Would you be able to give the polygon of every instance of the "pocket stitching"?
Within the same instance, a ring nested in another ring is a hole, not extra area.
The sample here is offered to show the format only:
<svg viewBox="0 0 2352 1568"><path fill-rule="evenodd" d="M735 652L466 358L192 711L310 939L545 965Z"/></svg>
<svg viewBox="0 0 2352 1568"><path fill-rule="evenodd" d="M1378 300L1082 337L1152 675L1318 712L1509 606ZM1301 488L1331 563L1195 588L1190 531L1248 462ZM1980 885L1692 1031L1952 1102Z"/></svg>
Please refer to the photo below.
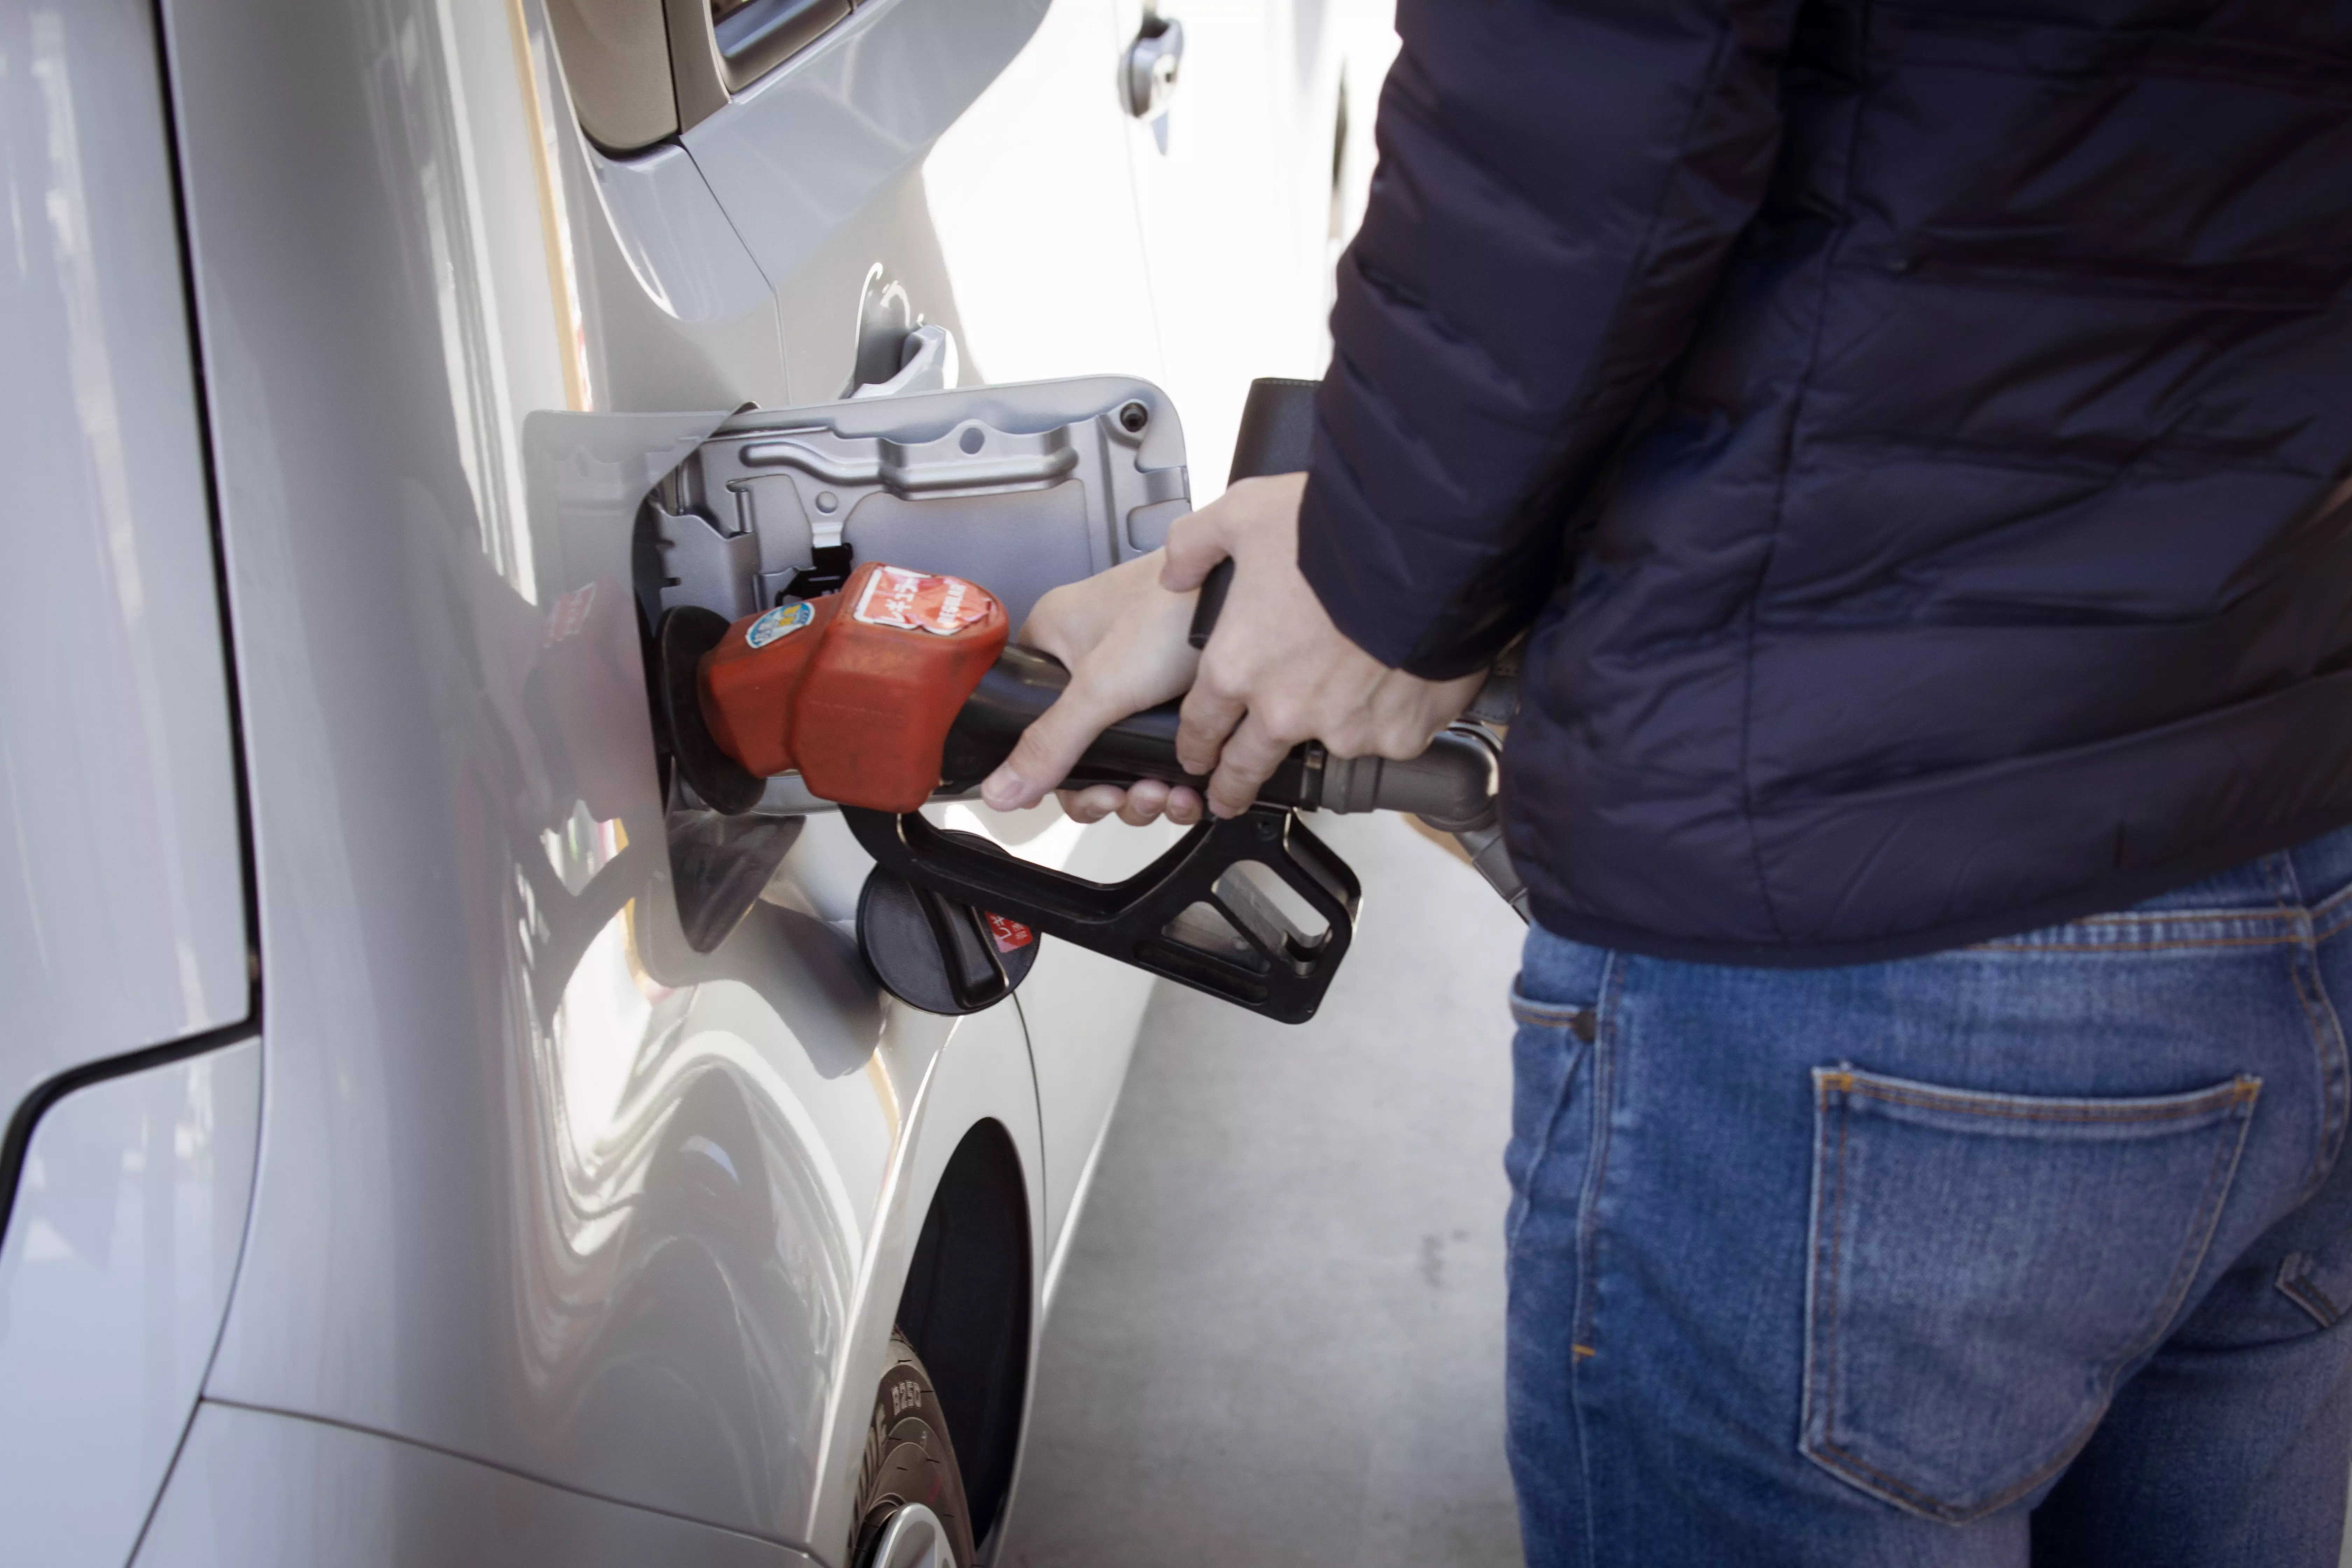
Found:
<svg viewBox="0 0 2352 1568"><path fill-rule="evenodd" d="M1578 1041L1570 1054L1554 1100L1547 1114L1540 1137L1528 1165L1528 1182L1531 1188L1536 1175L1549 1158L1549 1150L1560 1121L1570 1101L1573 1080L1584 1066L1583 1057L1591 1047ZM1507 1235L1506 1259L1517 1258L1519 1237L1528 1220L1528 1205L1515 1199L1515 1213Z"/></svg>
<svg viewBox="0 0 2352 1568"><path fill-rule="evenodd" d="M1832 1203L1836 1206L1828 1278L1828 1364L1817 1380L1808 1363L1800 1449L1816 1463L1854 1485L1915 1512L1955 1524L1981 1518L2029 1493L2072 1461L2090 1440L2111 1399L2116 1373L2160 1341L2205 1259L2261 1088L2261 1079L2242 1074L2229 1085L2184 1100L2171 1100L2169 1115L2158 1115L2155 1106L2114 1118L2014 1116L2017 1120L2113 1121L2179 1120L2224 1106L2236 1106L2237 1137L2221 1140L2173 1272L2142 1336L2098 1369L2092 1386L2100 1393L2095 1412L2043 1467L1993 1498L1972 1507L1959 1507L1934 1499L1839 1447L1832 1436L1843 1315L1837 1309L1845 1206L1843 1202L1846 1140L1851 1116L1840 1107ZM1940 1098L1906 1099L1843 1070L1816 1072L1818 1114L1829 1115L1832 1091L1971 1114L2000 1115L2015 1099L1943 1090ZM1814 1282L1809 1279L1807 1345L1810 1363L1814 1310ZM1817 1382L1822 1390L1821 1436L1814 1438L1812 1403ZM1821 1257L1815 1242L1811 1265L1818 1273ZM1927 1097L1939 1094L1927 1086L1919 1086Z"/></svg>
<svg viewBox="0 0 2352 1568"><path fill-rule="evenodd" d="M1511 990L1511 1004L1515 1020L1533 1026L1563 1028L1575 1043L1562 1077L1559 1090L1545 1121L1542 1135L1528 1165L1529 1182L1547 1159L1561 1117L1570 1103L1574 1078L1584 1067L1591 1053L1594 1051L1601 1026L1601 1008L1607 996L1611 976L1618 970L1613 955L1605 963L1600 986L1602 997L1587 1009L1540 1003L1525 998L1515 981ZM1570 1023L1577 1013L1590 1011L1595 1018L1595 1041L1589 1042L1577 1037ZM1507 1258L1514 1257L1528 1216L1522 1209L1507 1232ZM1554 1015L1520 1017L1522 1005L1530 1013Z"/></svg>
<svg viewBox="0 0 2352 1568"><path fill-rule="evenodd" d="M1544 1026L1562 1026L1570 1025L1579 1013L1597 1011L1597 1004L1591 1006L1547 1004L1528 998L1514 985L1510 999L1510 1007L1516 1022Z"/></svg>
<svg viewBox="0 0 2352 1568"><path fill-rule="evenodd" d="M2200 1092L2192 1100L2167 1096L2152 1101L2118 1100L2103 1107L2098 1101L2053 1100L2046 1103L2070 1108L2063 1112L2031 1110L2022 1098L1928 1088L1897 1089L1886 1080L1864 1080L1857 1075L1842 1071L1823 1076L1824 1110L1829 1090L1921 1109L2023 1121L2079 1122L2088 1124L2172 1121L2207 1112L2226 1104L2252 1102L2259 1093L2260 1080L2242 1076L2226 1087Z"/></svg>
<svg viewBox="0 0 2352 1568"><path fill-rule="evenodd" d="M2309 1277L2310 1259L2306 1254L2294 1253L2284 1259L2274 1283L2275 1289L2316 1321L2322 1329L2333 1328L2345 1313Z"/></svg>

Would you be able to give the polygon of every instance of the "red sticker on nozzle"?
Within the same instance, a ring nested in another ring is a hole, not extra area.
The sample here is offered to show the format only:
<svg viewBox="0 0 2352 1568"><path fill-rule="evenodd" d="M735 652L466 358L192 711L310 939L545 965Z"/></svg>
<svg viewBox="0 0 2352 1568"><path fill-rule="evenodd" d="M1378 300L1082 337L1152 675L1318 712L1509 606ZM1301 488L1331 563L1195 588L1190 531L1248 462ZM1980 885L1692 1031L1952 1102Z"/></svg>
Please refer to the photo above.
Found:
<svg viewBox="0 0 2352 1568"><path fill-rule="evenodd" d="M995 913L982 911L992 942L999 953L1009 953L1032 945L1035 940L1034 931L1024 924Z"/></svg>
<svg viewBox="0 0 2352 1568"><path fill-rule="evenodd" d="M982 621L995 604L985 589L953 576L931 575L885 565L871 575L852 614L861 623L950 636Z"/></svg>

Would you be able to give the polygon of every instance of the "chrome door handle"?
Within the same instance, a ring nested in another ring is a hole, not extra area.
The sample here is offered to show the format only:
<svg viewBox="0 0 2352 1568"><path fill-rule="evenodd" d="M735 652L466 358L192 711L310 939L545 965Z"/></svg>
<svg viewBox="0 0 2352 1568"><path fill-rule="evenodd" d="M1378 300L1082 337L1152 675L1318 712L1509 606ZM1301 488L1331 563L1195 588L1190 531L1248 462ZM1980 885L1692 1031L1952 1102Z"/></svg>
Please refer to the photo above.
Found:
<svg viewBox="0 0 2352 1568"><path fill-rule="evenodd" d="M1148 8L1139 33L1126 52L1122 79L1127 107L1132 117L1150 120L1164 113L1177 83L1183 46L1182 24Z"/></svg>

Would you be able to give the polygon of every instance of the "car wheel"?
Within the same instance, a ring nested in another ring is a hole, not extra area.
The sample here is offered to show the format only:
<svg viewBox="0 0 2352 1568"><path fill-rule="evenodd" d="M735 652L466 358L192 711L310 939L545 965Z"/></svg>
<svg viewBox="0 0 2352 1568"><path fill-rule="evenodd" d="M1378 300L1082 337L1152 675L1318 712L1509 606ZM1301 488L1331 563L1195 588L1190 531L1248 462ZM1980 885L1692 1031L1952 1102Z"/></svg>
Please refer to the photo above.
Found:
<svg viewBox="0 0 2352 1568"><path fill-rule="evenodd" d="M905 1336L894 1328L887 1363L879 1382L856 1493L849 1559L855 1568L971 1568L975 1555L964 1489L940 1400L922 1363Z"/></svg>

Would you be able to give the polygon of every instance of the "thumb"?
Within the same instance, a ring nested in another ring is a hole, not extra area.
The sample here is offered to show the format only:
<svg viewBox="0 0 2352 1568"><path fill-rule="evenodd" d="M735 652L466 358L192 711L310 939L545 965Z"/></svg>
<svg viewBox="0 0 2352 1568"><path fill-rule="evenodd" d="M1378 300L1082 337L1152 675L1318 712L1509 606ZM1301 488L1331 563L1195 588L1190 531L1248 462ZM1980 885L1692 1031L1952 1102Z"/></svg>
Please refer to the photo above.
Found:
<svg viewBox="0 0 2352 1568"><path fill-rule="evenodd" d="M1232 553L1213 510L1191 513L1175 521L1165 542L1160 584L1168 592L1181 594L1197 589L1213 568Z"/></svg>
<svg viewBox="0 0 2352 1568"><path fill-rule="evenodd" d="M982 798L992 808L1002 811L1021 810L1034 805L1065 779L1089 745L1098 737L1108 721L1073 689L1069 689L1024 731L1012 752L982 785Z"/></svg>

